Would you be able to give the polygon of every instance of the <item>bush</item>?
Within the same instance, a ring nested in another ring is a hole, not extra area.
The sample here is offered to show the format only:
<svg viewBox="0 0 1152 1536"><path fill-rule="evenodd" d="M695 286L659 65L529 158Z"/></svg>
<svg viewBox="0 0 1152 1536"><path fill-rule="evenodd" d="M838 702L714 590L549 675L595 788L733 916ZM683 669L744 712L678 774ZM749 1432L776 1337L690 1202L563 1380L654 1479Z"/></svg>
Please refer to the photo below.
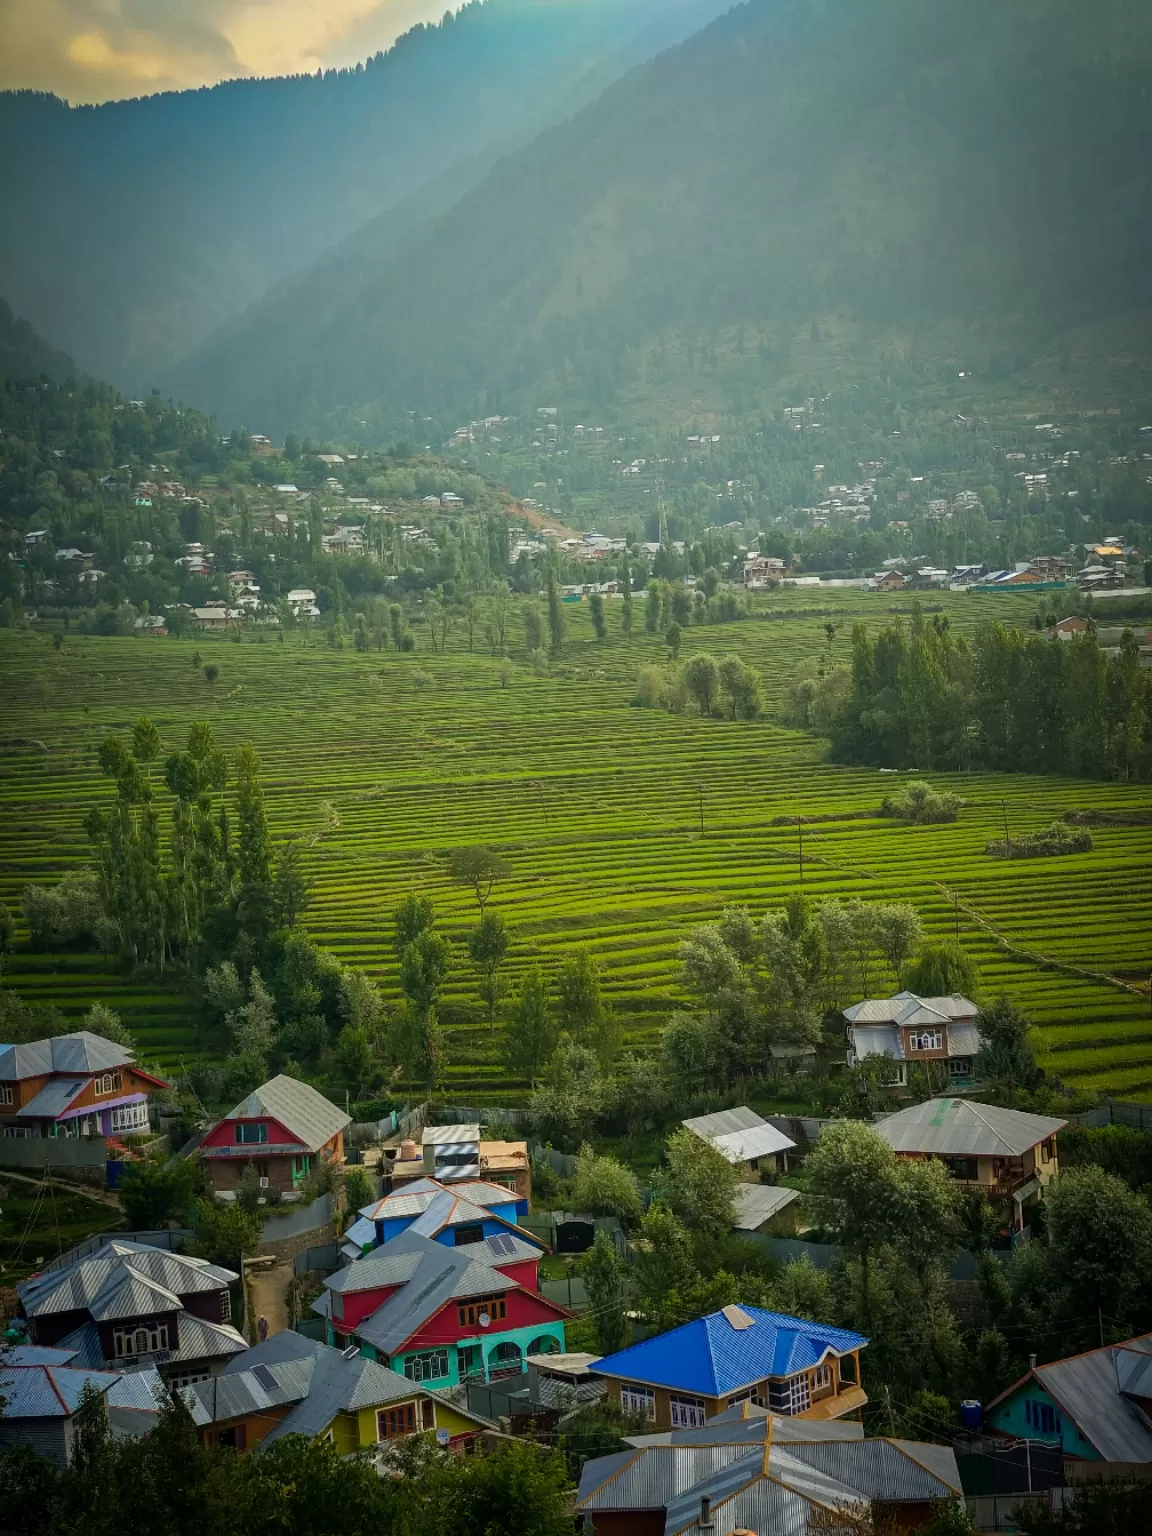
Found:
<svg viewBox="0 0 1152 1536"><path fill-rule="evenodd" d="M959 797L949 793L936 791L925 781L915 780L908 783L900 794L894 797L886 797L882 803L881 811L883 815L921 825L956 822L962 802Z"/></svg>
<svg viewBox="0 0 1152 1536"><path fill-rule="evenodd" d="M676 667L664 667L657 665L649 665L640 669L632 702L634 707L682 711L686 698L686 691L680 670Z"/></svg>
<svg viewBox="0 0 1152 1536"><path fill-rule="evenodd" d="M1014 859L1059 856L1092 851L1094 845L1091 833L1085 828L1075 828L1057 820L1046 829L1011 840L992 840L985 845L985 853L993 857Z"/></svg>
<svg viewBox="0 0 1152 1536"><path fill-rule="evenodd" d="M104 913L97 880L92 873L68 873L55 887L27 886L22 895L22 909L34 948L50 949L92 938L101 930Z"/></svg>

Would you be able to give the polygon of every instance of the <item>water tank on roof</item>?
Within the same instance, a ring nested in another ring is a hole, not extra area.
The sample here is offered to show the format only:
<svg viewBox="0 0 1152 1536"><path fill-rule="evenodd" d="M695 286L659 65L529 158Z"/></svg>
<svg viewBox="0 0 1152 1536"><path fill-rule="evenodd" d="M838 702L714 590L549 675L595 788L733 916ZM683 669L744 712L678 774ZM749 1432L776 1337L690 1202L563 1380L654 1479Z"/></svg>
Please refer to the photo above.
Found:
<svg viewBox="0 0 1152 1536"><path fill-rule="evenodd" d="M965 1429L975 1432L981 1428L983 1420L983 1411L981 1403L976 1400L965 1400L960 1403L960 1413L961 1421Z"/></svg>
<svg viewBox="0 0 1152 1536"><path fill-rule="evenodd" d="M420 1156L420 1150L415 1142L410 1139L405 1139L401 1142L398 1161L412 1161L417 1160Z"/></svg>

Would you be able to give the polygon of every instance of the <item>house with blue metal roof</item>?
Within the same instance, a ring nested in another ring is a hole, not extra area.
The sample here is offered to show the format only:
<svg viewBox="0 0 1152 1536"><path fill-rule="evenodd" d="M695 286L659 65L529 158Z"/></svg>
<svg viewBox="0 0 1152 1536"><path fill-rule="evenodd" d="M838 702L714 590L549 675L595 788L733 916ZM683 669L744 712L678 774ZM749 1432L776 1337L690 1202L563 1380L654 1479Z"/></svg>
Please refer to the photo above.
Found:
<svg viewBox="0 0 1152 1536"><path fill-rule="evenodd" d="M642 1415L658 1430L693 1428L740 1402L752 1402L777 1414L825 1421L858 1414L867 1400L860 1378L860 1352L869 1341L857 1333L754 1308L733 1305L603 1358L593 1369L607 1384L607 1396L626 1411Z"/></svg>
<svg viewBox="0 0 1152 1536"><path fill-rule="evenodd" d="M505 1233L538 1254L547 1250L543 1241L519 1225L520 1219L528 1214L528 1202L514 1191L483 1181L468 1181L448 1186L431 1177L412 1182L363 1208L345 1233L341 1249L345 1257L352 1260L410 1230L453 1248L473 1245Z"/></svg>
<svg viewBox="0 0 1152 1536"><path fill-rule="evenodd" d="M0 1368L0 1446L24 1445L62 1468L71 1461L75 1437L75 1423L86 1388L101 1395L113 1435L139 1437L154 1429L167 1391L154 1367L131 1373L83 1368L74 1350L21 1346L7 1352Z"/></svg>

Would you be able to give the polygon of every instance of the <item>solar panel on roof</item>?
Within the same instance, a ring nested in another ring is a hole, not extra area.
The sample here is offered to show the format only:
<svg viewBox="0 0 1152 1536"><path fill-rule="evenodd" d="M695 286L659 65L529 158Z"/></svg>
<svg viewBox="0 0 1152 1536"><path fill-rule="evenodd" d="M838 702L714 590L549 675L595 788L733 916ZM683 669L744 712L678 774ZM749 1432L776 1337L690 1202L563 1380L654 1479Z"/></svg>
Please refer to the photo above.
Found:
<svg viewBox="0 0 1152 1536"><path fill-rule="evenodd" d="M267 1366L263 1364L257 1364L252 1370L253 1377L267 1390L275 1390L277 1385L276 1380Z"/></svg>
<svg viewBox="0 0 1152 1536"><path fill-rule="evenodd" d="M515 1251L515 1246L511 1237L507 1234L497 1234L487 1239L488 1245L494 1253L510 1254Z"/></svg>

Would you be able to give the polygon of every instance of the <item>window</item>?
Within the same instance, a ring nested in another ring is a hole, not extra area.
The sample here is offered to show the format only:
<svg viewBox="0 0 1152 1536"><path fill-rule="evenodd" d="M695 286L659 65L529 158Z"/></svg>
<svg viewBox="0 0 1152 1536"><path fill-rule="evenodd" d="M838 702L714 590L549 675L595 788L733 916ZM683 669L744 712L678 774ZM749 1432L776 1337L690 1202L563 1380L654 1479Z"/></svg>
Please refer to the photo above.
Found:
<svg viewBox="0 0 1152 1536"><path fill-rule="evenodd" d="M1043 1163L1047 1163L1053 1160L1055 1149L1054 1138L1050 1138L1041 1143L1041 1159Z"/></svg>
<svg viewBox="0 0 1152 1536"><path fill-rule="evenodd" d="M673 1395L670 1399L671 1423L673 1428L690 1428L704 1426L706 1419L705 1405L701 1400Z"/></svg>
<svg viewBox="0 0 1152 1536"><path fill-rule="evenodd" d="M264 1143L268 1142L268 1127L266 1123L252 1123L238 1122L235 1127L235 1139L237 1144Z"/></svg>
<svg viewBox="0 0 1152 1536"><path fill-rule="evenodd" d="M0 1105L11 1105L13 1102L13 1087L9 1084L0 1084Z"/></svg>
<svg viewBox="0 0 1152 1536"><path fill-rule="evenodd" d="M149 1123L148 1108L146 1101L112 1109L110 1116L112 1131L128 1131L147 1127Z"/></svg>
<svg viewBox="0 0 1152 1536"><path fill-rule="evenodd" d="M847 1355L840 1358L839 1363L839 1375L841 1385L848 1384L855 1384L857 1380L857 1364L855 1356Z"/></svg>
<svg viewBox="0 0 1152 1536"><path fill-rule="evenodd" d="M165 1379L170 1387L177 1388L186 1386L212 1379L209 1371L201 1366L181 1371L166 1371Z"/></svg>
<svg viewBox="0 0 1152 1536"><path fill-rule="evenodd" d="M293 1167L293 1177L302 1177L307 1175L309 1171L310 1163L308 1155L304 1154L294 1158Z"/></svg>
<svg viewBox="0 0 1152 1536"><path fill-rule="evenodd" d="M1042 1435L1052 1437L1062 1432L1062 1422L1059 1414L1051 1403L1029 1400L1025 1402L1026 1420L1030 1427Z"/></svg>
<svg viewBox="0 0 1152 1536"><path fill-rule="evenodd" d="M942 1038L939 1030L926 1030L911 1033L909 1037L909 1048L914 1051L922 1051L937 1050L941 1048Z"/></svg>
<svg viewBox="0 0 1152 1536"><path fill-rule="evenodd" d="M456 1247L478 1243L483 1240L483 1229L481 1224L459 1225L455 1230L454 1242Z"/></svg>
<svg viewBox="0 0 1152 1536"><path fill-rule="evenodd" d="M404 1373L407 1378L416 1382L446 1378L450 1373L447 1348L411 1356L405 1361Z"/></svg>
<svg viewBox="0 0 1152 1536"><path fill-rule="evenodd" d="M956 1179L969 1182L977 1182L980 1174L976 1157L962 1157L955 1156L942 1159L951 1176Z"/></svg>
<svg viewBox="0 0 1152 1536"><path fill-rule="evenodd" d="M789 1384L789 1413L798 1414L807 1410L810 1405L810 1389L809 1380L807 1374L802 1374L790 1379Z"/></svg>
<svg viewBox="0 0 1152 1536"><path fill-rule="evenodd" d="M459 1368L462 1375L483 1374L483 1364L481 1350L478 1344L458 1346L458 1353Z"/></svg>
<svg viewBox="0 0 1152 1536"><path fill-rule="evenodd" d="M621 1406L624 1411L640 1415L655 1422L655 1393L652 1389L631 1385L622 1385L620 1396Z"/></svg>
<svg viewBox="0 0 1152 1536"><path fill-rule="evenodd" d="M972 1063L970 1058L957 1057L949 1060L948 1069L950 1077L957 1078L965 1078L971 1076L972 1070Z"/></svg>
<svg viewBox="0 0 1152 1536"><path fill-rule="evenodd" d="M812 1383L813 1390L818 1390L831 1386L833 1382L833 1376L831 1364L826 1362L817 1366L813 1372Z"/></svg>
<svg viewBox="0 0 1152 1536"><path fill-rule="evenodd" d="M226 1323L230 1322L232 1315L230 1291L226 1287L220 1294L220 1321Z"/></svg>
<svg viewBox="0 0 1152 1536"><path fill-rule="evenodd" d="M411 1402L394 1407L378 1410L377 1417L378 1440L384 1441L415 1432L416 1427L415 1404Z"/></svg>
<svg viewBox="0 0 1152 1536"><path fill-rule="evenodd" d="M435 1430L435 1417L434 1404L430 1398L424 1398L421 1405L421 1425L424 1430Z"/></svg>
<svg viewBox="0 0 1152 1536"><path fill-rule="evenodd" d="M150 1322L131 1327L113 1329L113 1350L116 1357L128 1357L152 1353L169 1347L167 1322Z"/></svg>
<svg viewBox="0 0 1152 1536"><path fill-rule="evenodd" d="M246 1431L244 1425L240 1424L219 1430L218 1441L219 1446L243 1451L246 1447Z"/></svg>
<svg viewBox="0 0 1152 1536"><path fill-rule="evenodd" d="M479 1318L482 1313L487 1315L490 1321L504 1320L506 1316L506 1302L503 1294L474 1298L458 1307L459 1326L464 1327L479 1326Z"/></svg>
<svg viewBox="0 0 1152 1536"><path fill-rule="evenodd" d="M93 1083L94 1093L98 1096L113 1092L121 1088L122 1084L122 1075L118 1070L103 1074L94 1078Z"/></svg>

